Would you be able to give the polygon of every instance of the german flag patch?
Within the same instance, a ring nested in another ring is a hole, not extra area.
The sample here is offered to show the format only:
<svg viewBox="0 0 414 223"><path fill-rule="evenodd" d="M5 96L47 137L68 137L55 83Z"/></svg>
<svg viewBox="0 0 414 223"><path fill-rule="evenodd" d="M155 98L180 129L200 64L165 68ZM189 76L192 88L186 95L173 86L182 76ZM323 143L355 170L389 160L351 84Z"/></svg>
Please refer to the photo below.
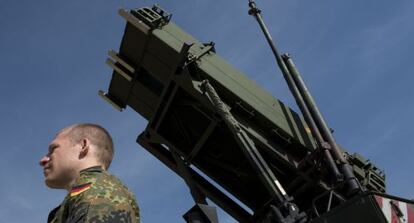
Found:
<svg viewBox="0 0 414 223"><path fill-rule="evenodd" d="M70 192L70 196L72 197L77 195L83 192L84 192L92 187L92 183L85 183L87 184L83 184L78 186L73 187Z"/></svg>

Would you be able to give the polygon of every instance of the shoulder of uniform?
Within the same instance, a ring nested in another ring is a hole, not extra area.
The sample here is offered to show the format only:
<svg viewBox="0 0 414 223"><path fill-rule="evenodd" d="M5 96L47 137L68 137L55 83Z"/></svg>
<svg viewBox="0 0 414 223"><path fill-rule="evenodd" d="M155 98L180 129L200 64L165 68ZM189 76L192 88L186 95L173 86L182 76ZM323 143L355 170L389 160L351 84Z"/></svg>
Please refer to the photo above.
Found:
<svg viewBox="0 0 414 223"><path fill-rule="evenodd" d="M102 171L94 180L93 182L88 182L82 185L77 185L77 187L73 187L70 194L72 195L69 199L72 207L77 210L72 212L83 211L87 210L86 221L89 222L100 222L104 219L114 222L139 222L139 209L134 196L121 182L118 178L112 175L106 171Z"/></svg>
<svg viewBox="0 0 414 223"><path fill-rule="evenodd" d="M102 172L98 171L81 171L79 176L75 181L70 191L70 197L73 197L80 194L93 188L94 184L98 181Z"/></svg>
<svg viewBox="0 0 414 223"><path fill-rule="evenodd" d="M101 171L97 172L93 171L83 171L73 185L71 189L69 194L71 198L78 198L82 197L83 200L88 200L92 199L96 197L95 195L100 193L102 194L110 192L115 189L116 191L119 186L117 179L105 171ZM86 196L77 196L82 194L89 194Z"/></svg>
<svg viewBox="0 0 414 223"><path fill-rule="evenodd" d="M70 193L70 197L73 197L82 193L92 188L93 183L91 182L87 182L89 183L86 183L78 185L72 187Z"/></svg>
<svg viewBox="0 0 414 223"><path fill-rule="evenodd" d="M109 192L118 193L122 193L129 192L129 189L122 183L120 179L113 175L108 172L104 171L106 172L103 172L102 176L97 183L98 183Z"/></svg>

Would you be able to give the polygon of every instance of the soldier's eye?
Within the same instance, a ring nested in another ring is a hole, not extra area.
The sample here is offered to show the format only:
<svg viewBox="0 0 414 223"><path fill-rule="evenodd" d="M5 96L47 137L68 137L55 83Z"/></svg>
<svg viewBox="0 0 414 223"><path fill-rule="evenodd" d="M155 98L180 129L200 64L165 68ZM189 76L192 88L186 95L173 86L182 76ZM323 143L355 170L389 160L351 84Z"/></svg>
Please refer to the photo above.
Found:
<svg viewBox="0 0 414 223"><path fill-rule="evenodd" d="M56 145L52 146L49 147L48 155L52 154L54 151L58 146Z"/></svg>

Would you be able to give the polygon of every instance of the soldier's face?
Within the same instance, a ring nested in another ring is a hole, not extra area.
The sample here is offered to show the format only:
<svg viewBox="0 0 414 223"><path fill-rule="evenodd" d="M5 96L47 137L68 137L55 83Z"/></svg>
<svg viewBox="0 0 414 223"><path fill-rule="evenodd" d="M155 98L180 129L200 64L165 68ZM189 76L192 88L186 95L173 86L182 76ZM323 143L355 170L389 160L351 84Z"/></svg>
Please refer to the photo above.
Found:
<svg viewBox="0 0 414 223"><path fill-rule="evenodd" d="M50 144L48 153L41 159L39 163L43 168L45 178L45 182L48 187L53 188L65 189L69 188L71 183L75 180L78 174L78 170L77 166L79 155L79 144L74 144L67 135L65 132L58 134Z"/></svg>

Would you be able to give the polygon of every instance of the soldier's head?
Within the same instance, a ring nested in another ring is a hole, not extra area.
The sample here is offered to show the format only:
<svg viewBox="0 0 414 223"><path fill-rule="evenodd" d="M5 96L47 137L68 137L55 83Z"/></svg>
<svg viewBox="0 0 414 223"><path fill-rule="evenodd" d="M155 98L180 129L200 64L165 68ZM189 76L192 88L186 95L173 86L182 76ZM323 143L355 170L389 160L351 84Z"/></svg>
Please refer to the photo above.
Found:
<svg viewBox="0 0 414 223"><path fill-rule="evenodd" d="M76 124L60 130L50 144L48 153L40 160L40 165L44 168L45 182L50 188L62 188L69 189L74 180L78 177L80 170L94 166L100 166L104 169L108 169L112 160L114 152L112 138L106 130L100 126L95 124Z"/></svg>

